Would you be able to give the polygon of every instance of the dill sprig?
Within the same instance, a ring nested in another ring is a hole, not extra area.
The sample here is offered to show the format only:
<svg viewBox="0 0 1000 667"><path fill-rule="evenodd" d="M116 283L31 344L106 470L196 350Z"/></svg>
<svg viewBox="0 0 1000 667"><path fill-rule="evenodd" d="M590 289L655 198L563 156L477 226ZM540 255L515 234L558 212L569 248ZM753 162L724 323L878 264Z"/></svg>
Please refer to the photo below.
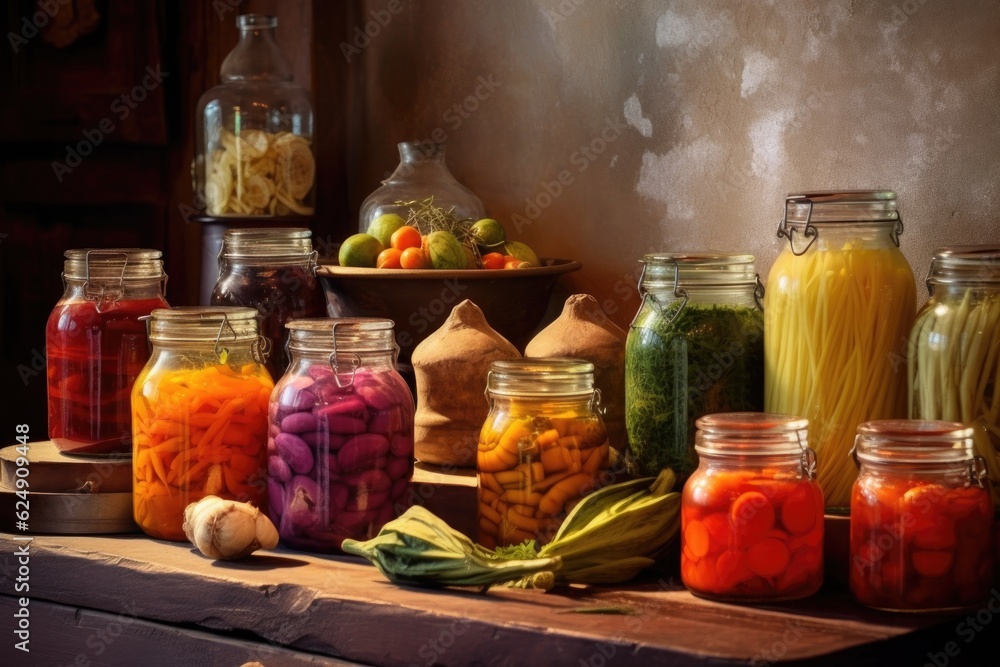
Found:
<svg viewBox="0 0 1000 667"><path fill-rule="evenodd" d="M477 266L481 266L481 254L471 229L475 220L467 217L463 218L456 215L454 206L448 209L435 205L433 195L423 200L403 201L396 201L395 205L407 208L406 224L415 227L423 237L437 231L445 231L450 233L465 247L471 250L476 260Z"/></svg>

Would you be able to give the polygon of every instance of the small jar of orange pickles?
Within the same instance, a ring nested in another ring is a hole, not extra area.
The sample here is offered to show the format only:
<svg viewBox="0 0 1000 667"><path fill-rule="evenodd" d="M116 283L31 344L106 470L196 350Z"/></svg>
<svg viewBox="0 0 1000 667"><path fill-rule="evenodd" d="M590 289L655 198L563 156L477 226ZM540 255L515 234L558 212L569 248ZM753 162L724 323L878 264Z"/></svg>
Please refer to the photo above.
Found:
<svg viewBox="0 0 1000 667"><path fill-rule="evenodd" d="M986 483L986 462L974 454L973 429L954 422L919 420L883 420L866 422L858 427L854 454L861 471L854 485L851 502L850 587L855 598L864 605L885 610L914 612L974 608L985 604L989 596L993 577L993 502Z"/></svg>
<svg viewBox="0 0 1000 667"><path fill-rule="evenodd" d="M685 484L682 497L681 575L684 585L696 596L728 602L759 602L795 599L813 594L821 587L823 578L823 494L815 478L816 456L807 443L808 420L786 415L748 412L706 415L696 421L695 447L700 465Z"/></svg>
<svg viewBox="0 0 1000 667"><path fill-rule="evenodd" d="M550 542L571 509L586 495L612 482L608 434L598 409L599 393L593 386L593 363L571 358L535 358L493 361L487 380L487 395L492 408L481 430L477 455L479 543L490 548L533 540L540 546Z"/></svg>

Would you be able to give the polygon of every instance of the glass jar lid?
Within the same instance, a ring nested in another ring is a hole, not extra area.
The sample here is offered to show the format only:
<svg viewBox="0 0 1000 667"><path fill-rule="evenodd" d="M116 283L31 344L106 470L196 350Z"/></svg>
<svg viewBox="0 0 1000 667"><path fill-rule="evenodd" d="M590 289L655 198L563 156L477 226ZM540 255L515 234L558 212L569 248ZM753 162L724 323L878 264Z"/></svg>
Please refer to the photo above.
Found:
<svg viewBox="0 0 1000 667"><path fill-rule="evenodd" d="M819 229L828 224L859 224L873 225L879 228L890 226L890 238L897 247L904 228L897 207L897 194L892 190L846 190L790 194L786 197L783 217L776 236L787 238L794 254L801 255L815 242L819 235ZM795 242L794 233L799 232L807 241ZM798 244L804 245L800 250Z"/></svg>
<svg viewBox="0 0 1000 667"><path fill-rule="evenodd" d="M571 358L524 358L509 360L499 360L492 362L487 378L487 389L490 395L520 397L589 397L595 394L593 383L594 365L588 361Z"/></svg>
<svg viewBox="0 0 1000 667"><path fill-rule="evenodd" d="M87 248L66 250L65 255L63 278L76 280L117 282L158 280L165 278L161 250L141 248L111 248L105 249Z"/></svg>
<svg viewBox="0 0 1000 667"><path fill-rule="evenodd" d="M934 420L915 420L900 419L867 421L858 426L853 453L857 461L864 463L885 464L969 464L975 459L973 429L960 423Z"/></svg>
<svg viewBox="0 0 1000 667"><path fill-rule="evenodd" d="M265 261L269 263L279 263L283 261L301 261L305 259L315 260L317 254L313 248L311 237L312 231L306 228L232 228L224 231L219 260L252 261Z"/></svg>
<svg viewBox="0 0 1000 667"><path fill-rule="evenodd" d="M394 321L383 318L301 318L289 321L284 325L289 331L289 349L295 352L333 354L342 352L363 354L367 352L376 353L395 352L396 348L394 337Z"/></svg>
<svg viewBox="0 0 1000 667"><path fill-rule="evenodd" d="M1000 245L956 245L939 248L935 251L926 281L928 289L932 293L934 285L1000 285Z"/></svg>
<svg viewBox="0 0 1000 667"><path fill-rule="evenodd" d="M710 251L703 253L655 253L645 254L642 259L643 269L640 286L645 289L651 290L674 289L678 287L705 287L754 286L760 281L754 267L754 256L749 254Z"/></svg>
<svg viewBox="0 0 1000 667"><path fill-rule="evenodd" d="M214 342L218 343L256 341L259 337L258 311L253 308L222 306L183 306L170 308L152 310L149 321L149 336L152 343Z"/></svg>
<svg viewBox="0 0 1000 667"><path fill-rule="evenodd" d="M808 446L808 420L790 415L758 412L732 412L706 415L696 420L695 450L699 455L720 456L791 456L797 458L812 451ZM814 457L811 464L814 468Z"/></svg>

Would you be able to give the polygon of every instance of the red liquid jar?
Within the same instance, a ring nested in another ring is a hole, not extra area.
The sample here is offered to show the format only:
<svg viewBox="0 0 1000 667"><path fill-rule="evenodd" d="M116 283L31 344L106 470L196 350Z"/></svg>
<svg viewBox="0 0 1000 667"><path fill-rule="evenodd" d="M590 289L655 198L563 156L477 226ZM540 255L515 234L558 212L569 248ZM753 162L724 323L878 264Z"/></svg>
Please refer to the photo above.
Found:
<svg viewBox="0 0 1000 667"><path fill-rule="evenodd" d="M706 415L696 421L695 447L700 465L685 484L682 495L681 574L684 585L696 596L727 602L766 602L803 598L818 591L823 580L824 503L822 490L815 480L816 455L807 445L808 420L785 415L747 412Z"/></svg>
<svg viewBox="0 0 1000 667"><path fill-rule="evenodd" d="M124 248L120 249L75 249L66 251L63 275L64 293L49 316L46 327L48 434L59 450L67 453L102 456L131 455L132 443L130 394L135 380L150 356L145 322L140 319L156 309L169 307L164 296L166 281L160 250Z"/></svg>
<svg viewBox="0 0 1000 667"><path fill-rule="evenodd" d="M293 319L327 316L326 299L316 275L318 253L313 249L310 230L306 228L236 228L225 231L219 258L220 274L211 298L211 305L235 306L256 308L260 315L260 332L269 343L266 367L273 378L280 378L287 368L289 361L285 345L287 339L284 324Z"/></svg>
<svg viewBox="0 0 1000 667"><path fill-rule="evenodd" d="M980 607L989 597L993 575L993 502L985 481L986 465L974 452L973 429L954 422L914 420L867 421L858 428L854 453L861 470L851 498L850 587L855 599L868 606L889 611L925 612Z"/></svg>

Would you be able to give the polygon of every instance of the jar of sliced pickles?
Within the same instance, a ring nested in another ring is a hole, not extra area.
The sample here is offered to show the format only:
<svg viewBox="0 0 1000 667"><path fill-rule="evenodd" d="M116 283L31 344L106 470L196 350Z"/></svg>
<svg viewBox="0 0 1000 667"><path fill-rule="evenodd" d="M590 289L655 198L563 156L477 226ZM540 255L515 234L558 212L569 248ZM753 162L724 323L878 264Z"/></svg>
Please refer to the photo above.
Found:
<svg viewBox="0 0 1000 667"><path fill-rule="evenodd" d="M630 473L642 476L655 476L669 466L683 483L698 465L695 453L695 421L706 414L735 411L760 411L763 406L763 319L761 301L764 291L754 267L753 255L714 252L701 254L683 253L646 254L643 258L643 273L639 284L643 301L629 328L625 356L625 412L628 441L627 461Z"/></svg>
<svg viewBox="0 0 1000 667"><path fill-rule="evenodd" d="M269 344L267 367L273 378L280 378L288 364L284 324L294 318L322 317L327 314L325 295L316 276L317 252L313 249L310 230L306 228L236 228L225 231L219 258L219 275L211 297L211 305L254 307L260 314L261 332Z"/></svg>
<svg viewBox="0 0 1000 667"><path fill-rule="evenodd" d="M480 433L477 456L479 543L491 548L534 540L540 546L550 541L570 510L587 494L614 481L610 471L610 451L607 432L598 411L599 394L593 387L593 363L560 357L493 361L486 386L491 409Z"/></svg>
<svg viewBox="0 0 1000 667"><path fill-rule="evenodd" d="M989 597L993 575L993 504L985 479L985 462L974 453L973 430L955 422L915 420L886 420L863 423L857 430L855 455L860 471L851 498L850 587L855 599L868 606L891 611L937 611L981 606Z"/></svg>
<svg viewBox="0 0 1000 667"><path fill-rule="evenodd" d="M133 439L133 501L135 522L151 537L177 541L187 540L182 529L184 508L207 495L249 503L263 510L267 497L266 465L268 426L268 403L274 384L264 365L264 342L259 333L256 309L228 307L180 307L154 310L149 319L149 337L153 347L151 357L136 380L131 399Z"/></svg>
<svg viewBox="0 0 1000 667"><path fill-rule="evenodd" d="M313 112L308 92L294 82L292 69L276 43L277 19L272 16L245 14L235 18L240 40L221 64L220 84L205 92L198 101L195 128L196 156L193 167L196 197L210 216L289 217L313 215L315 194L315 161L312 148Z"/></svg>
<svg viewBox="0 0 1000 667"><path fill-rule="evenodd" d="M906 343L916 313L916 289L912 271L898 245L903 228L896 204L896 193L889 191L849 191L790 195L785 201L785 213L777 234L789 241L770 269L764 303L765 411L799 415L809 420L810 442L819 457L818 475L827 507L846 513L856 472L849 456L857 426L867 420L906 417Z"/></svg>
<svg viewBox="0 0 1000 667"><path fill-rule="evenodd" d="M141 318L156 309L168 307L164 294L167 280L159 250L132 248L114 249L75 249L66 251L63 275L65 291L49 316L45 330L49 437L59 450L67 453L100 456L129 455L132 450L131 407L130 400L133 384L149 357L146 327Z"/></svg>
<svg viewBox="0 0 1000 667"><path fill-rule="evenodd" d="M696 595L712 599L739 602L760 602L801 598L816 593L823 581L824 512L822 491L815 479L816 456L807 443L807 420L785 415L761 413L725 413L704 416L697 421L696 446L700 466L685 484L682 495L681 576L686 587Z"/></svg>
<svg viewBox="0 0 1000 667"><path fill-rule="evenodd" d="M397 352L391 320L375 318L295 319L286 325L290 333L291 365L275 387L270 405L268 449L269 516L278 528L282 543L293 548L329 553L338 552L344 539L365 540L375 536L384 524L405 511L412 495L414 404L410 390L395 367Z"/></svg>
<svg viewBox="0 0 1000 667"><path fill-rule="evenodd" d="M1000 504L1000 356L1000 246L993 245L943 247L935 252L927 279L930 298L919 312L912 330L908 349L909 413L910 418L960 422L972 428L976 453L985 460L992 484L994 504Z"/></svg>

